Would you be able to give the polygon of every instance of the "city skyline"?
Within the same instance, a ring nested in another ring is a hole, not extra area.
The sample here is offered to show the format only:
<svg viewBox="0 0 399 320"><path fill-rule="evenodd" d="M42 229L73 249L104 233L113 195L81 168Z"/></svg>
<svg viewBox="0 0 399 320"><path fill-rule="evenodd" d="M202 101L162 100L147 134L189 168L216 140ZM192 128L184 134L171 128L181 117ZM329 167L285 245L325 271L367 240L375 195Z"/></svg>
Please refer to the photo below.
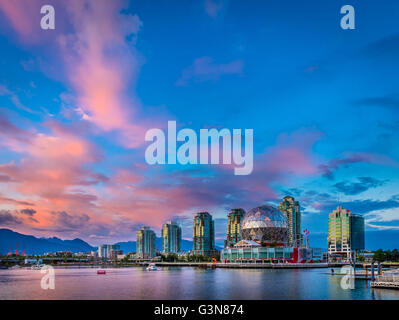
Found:
<svg viewBox="0 0 399 320"><path fill-rule="evenodd" d="M44 1L38 0L24 1L0 1L0 181L0 227L40 237L56 236L63 239L80 238L95 245L132 240L141 226L146 225L160 234L163 223L172 219L182 226L182 239L192 239L192 222L197 212L205 211L211 214L215 223L215 244L223 246L227 225L227 213L234 208L250 209L266 203L278 206L283 197L289 195L300 203L302 231L308 228L311 245L313 237L326 238L328 233L328 215L339 205L365 217L366 232L378 233L388 248L392 232L399 234L399 151L396 145L399 138L399 100L395 75L399 68L396 58L399 44L395 13L399 8L399 4L356 3L357 25L356 30L341 30L339 5L317 1L290 4L292 9L288 13L283 2L255 1L251 3L207 0L195 2L160 1L156 12L144 1L96 1L96 6L85 5L85 1L52 1L56 14L56 30L40 30L40 8ZM234 176L231 169L221 165L181 165L150 166L145 161L145 132L152 128L166 128L168 120L177 122L177 129L237 128L254 130L254 154L253 173L247 176ZM93 34L93 29L101 31L101 38ZM375 16L379 23L366 23Z"/></svg>

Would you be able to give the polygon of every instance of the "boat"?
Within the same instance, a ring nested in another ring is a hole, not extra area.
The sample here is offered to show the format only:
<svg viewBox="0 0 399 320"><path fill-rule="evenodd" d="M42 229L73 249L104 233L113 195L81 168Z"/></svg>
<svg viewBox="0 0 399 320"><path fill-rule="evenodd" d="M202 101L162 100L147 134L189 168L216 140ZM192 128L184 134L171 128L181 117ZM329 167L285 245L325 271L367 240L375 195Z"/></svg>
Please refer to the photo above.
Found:
<svg viewBox="0 0 399 320"><path fill-rule="evenodd" d="M8 268L12 270L14 269L18 269L22 268L18 265L14 265L14 266Z"/></svg>
<svg viewBox="0 0 399 320"><path fill-rule="evenodd" d="M31 270L40 270L46 265L42 264L35 264L31 266Z"/></svg>
<svg viewBox="0 0 399 320"><path fill-rule="evenodd" d="M97 270L97 274L106 274L106 270L102 269L98 269L100 270Z"/></svg>
<svg viewBox="0 0 399 320"><path fill-rule="evenodd" d="M146 270L150 271L154 271L158 270L155 264L156 263L150 263L146 268Z"/></svg>

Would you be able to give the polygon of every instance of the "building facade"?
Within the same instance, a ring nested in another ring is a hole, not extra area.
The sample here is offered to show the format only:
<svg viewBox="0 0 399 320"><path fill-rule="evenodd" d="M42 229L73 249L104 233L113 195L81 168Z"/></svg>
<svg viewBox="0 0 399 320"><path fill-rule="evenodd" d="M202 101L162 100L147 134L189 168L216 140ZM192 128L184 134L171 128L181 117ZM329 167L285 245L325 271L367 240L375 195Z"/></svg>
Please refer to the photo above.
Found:
<svg viewBox="0 0 399 320"><path fill-rule="evenodd" d="M288 228L288 245L295 247L301 247L303 243L303 237L301 231L301 214L299 202L294 200L294 198L290 196L283 197L283 199L278 208L287 218Z"/></svg>
<svg viewBox="0 0 399 320"><path fill-rule="evenodd" d="M194 219L193 234L193 253L197 255L211 256L215 254L215 250L214 227L214 223L211 215L207 212L201 212L196 215Z"/></svg>
<svg viewBox="0 0 399 320"><path fill-rule="evenodd" d="M177 253L181 251L181 234L182 236L181 227L176 223L171 221L164 224L163 223L162 230L162 252L165 253Z"/></svg>
<svg viewBox="0 0 399 320"><path fill-rule="evenodd" d="M276 247L264 247L254 241L248 240L242 240L233 247L222 250L221 255L221 259L224 263L245 262L273 262L284 261L293 263L316 262L321 262L323 259L322 250L318 248L312 248Z"/></svg>
<svg viewBox="0 0 399 320"><path fill-rule="evenodd" d="M119 254L121 253L120 246L118 245L113 245L103 244L98 247L98 257L100 258L109 259L114 258Z"/></svg>
<svg viewBox="0 0 399 320"><path fill-rule="evenodd" d="M232 211L228 214L227 231L227 238L225 242L225 248L231 247L233 246L241 240L241 222L245 215L245 211L243 209L239 208L240 209L232 209Z"/></svg>
<svg viewBox="0 0 399 320"><path fill-rule="evenodd" d="M364 223L364 218L360 215L354 214L348 210L340 206L338 206L336 210L329 214L329 218L328 247L328 251L329 255L343 258L350 259L357 250L364 250L365 246Z"/></svg>
<svg viewBox="0 0 399 320"><path fill-rule="evenodd" d="M147 259L152 258L156 256L155 247L156 249L156 242L155 244L156 239L155 232L148 227L144 226L139 230L137 231L136 248L137 256L138 258Z"/></svg>

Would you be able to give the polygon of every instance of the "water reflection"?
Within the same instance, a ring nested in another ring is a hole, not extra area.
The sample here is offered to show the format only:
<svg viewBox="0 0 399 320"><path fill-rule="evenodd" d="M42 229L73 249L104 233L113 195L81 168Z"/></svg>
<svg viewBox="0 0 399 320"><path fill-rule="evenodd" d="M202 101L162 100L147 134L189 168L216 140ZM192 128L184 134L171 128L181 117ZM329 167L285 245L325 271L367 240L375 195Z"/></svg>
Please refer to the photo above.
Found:
<svg viewBox="0 0 399 320"><path fill-rule="evenodd" d="M38 270L0 270L0 299L172 299L324 299L399 299L399 292L394 290L371 289L366 280L356 280L354 290L345 290L340 287L342 276L323 274L325 269L292 270L250 269L206 269L170 267L166 267L156 271L147 271L143 268L127 268L107 269L107 275L97 275L94 268L55 269L55 290L44 290L39 286L42 275Z"/></svg>

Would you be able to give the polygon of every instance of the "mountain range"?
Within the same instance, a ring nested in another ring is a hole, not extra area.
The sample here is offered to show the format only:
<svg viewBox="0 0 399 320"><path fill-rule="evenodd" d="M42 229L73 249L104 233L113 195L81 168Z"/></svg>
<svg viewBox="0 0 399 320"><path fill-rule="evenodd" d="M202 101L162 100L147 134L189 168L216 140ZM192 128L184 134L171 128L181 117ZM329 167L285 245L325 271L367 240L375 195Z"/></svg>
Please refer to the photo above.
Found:
<svg viewBox="0 0 399 320"><path fill-rule="evenodd" d="M84 252L95 250L96 248L90 245L86 242L77 238L73 240L62 240L56 237L48 238L37 238L31 235L26 235L7 229L0 229L0 254L6 254L11 251L13 253L15 252L17 244L20 255L25 247L26 254L43 254L49 252L63 251Z"/></svg>
<svg viewBox="0 0 399 320"><path fill-rule="evenodd" d="M63 240L56 237L46 238L38 238L31 235L26 235L7 229L0 229L0 254L6 254L11 251L13 253L15 252L17 244L19 252L21 254L24 247L26 254L42 254L50 252L62 251L85 252L96 250L97 248L78 238L71 240ZM136 251L136 241L129 241L125 242L119 242L115 244L119 244L121 249L125 253ZM182 250L187 251L192 249L193 242L191 241L182 239ZM156 247L160 252L162 249L162 239L157 237L156 240ZM216 245L217 250L221 250L222 249Z"/></svg>

